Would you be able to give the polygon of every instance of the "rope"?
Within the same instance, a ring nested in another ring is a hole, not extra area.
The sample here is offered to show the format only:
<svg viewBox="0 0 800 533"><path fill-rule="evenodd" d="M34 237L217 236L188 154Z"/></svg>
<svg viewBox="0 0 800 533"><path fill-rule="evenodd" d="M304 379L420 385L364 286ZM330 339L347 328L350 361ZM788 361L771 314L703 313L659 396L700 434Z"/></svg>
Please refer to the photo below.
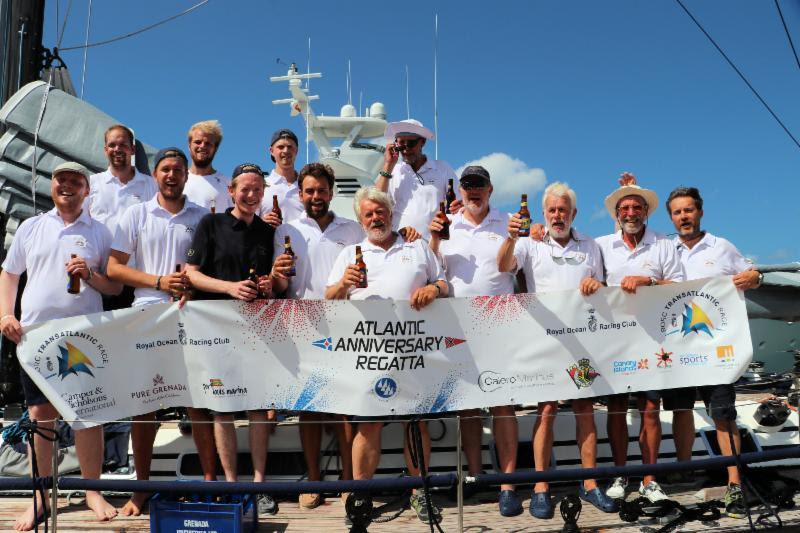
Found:
<svg viewBox="0 0 800 533"><path fill-rule="evenodd" d="M28 419L26 420L20 420L19 427L26 433L29 444L31 471L31 477L34 486L32 494L33 500L34 530L38 533L39 517L36 494L38 490L44 508L42 512L45 533L48 531L48 511L46 505L46 489L39 476L34 438L36 434L47 441L54 442L58 440L58 431L54 429L39 427L37 421Z"/></svg>

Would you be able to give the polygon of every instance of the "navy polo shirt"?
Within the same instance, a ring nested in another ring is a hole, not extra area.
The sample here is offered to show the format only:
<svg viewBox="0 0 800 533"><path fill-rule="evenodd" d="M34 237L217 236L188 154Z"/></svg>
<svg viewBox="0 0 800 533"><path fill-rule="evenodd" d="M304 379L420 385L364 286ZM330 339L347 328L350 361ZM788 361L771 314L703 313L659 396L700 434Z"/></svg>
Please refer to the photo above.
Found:
<svg viewBox="0 0 800 533"><path fill-rule="evenodd" d="M225 213L205 215L196 228L192 244L187 253L187 262L198 267L200 271L208 276L225 281L241 281L248 277L249 269L255 267L257 275L267 275L271 271L273 254L274 228L255 215L249 227L245 222L231 215L232 208L228 208ZM197 291L195 299L230 299L229 295L221 293L209 293Z"/></svg>

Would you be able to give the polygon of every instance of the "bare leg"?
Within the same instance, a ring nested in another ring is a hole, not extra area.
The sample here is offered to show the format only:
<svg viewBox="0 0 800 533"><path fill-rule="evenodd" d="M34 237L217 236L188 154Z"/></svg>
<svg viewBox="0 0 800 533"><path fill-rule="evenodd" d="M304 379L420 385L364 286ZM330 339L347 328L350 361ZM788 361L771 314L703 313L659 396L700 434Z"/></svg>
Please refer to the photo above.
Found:
<svg viewBox="0 0 800 533"><path fill-rule="evenodd" d="M248 418L251 423L249 429L249 442L254 472L253 482L264 482L268 450L269 437L271 431L267 424L267 411L248 411Z"/></svg>
<svg viewBox="0 0 800 533"><path fill-rule="evenodd" d="M133 417L131 436L137 480L149 480L154 441L157 430L155 422L155 412ZM137 516L141 515L144 505L150 494L143 492L134 492L129 500L120 511L123 516Z"/></svg>
<svg viewBox="0 0 800 533"><path fill-rule="evenodd" d="M673 420L672 429L676 452L676 457L678 461L687 461L691 460L692 454L692 449L695 437L695 428L693 414L693 410L682 410L673 412Z"/></svg>
<svg viewBox="0 0 800 533"><path fill-rule="evenodd" d="M734 421L720 420L714 419L717 432L717 439L722 455L729 456L733 454L730 444L730 434L732 434L735 448L738 453L741 453L741 437L737 427ZM741 484L739 473L735 465L728 467L728 483L732 483Z"/></svg>
<svg viewBox="0 0 800 533"><path fill-rule="evenodd" d="M103 427L99 425L88 429L79 430L75 432L75 446L83 479L99 479L102 472L103 453L104 449ZM109 521L118 515L117 510L111 504L106 501L100 492L86 490L86 504L95 514L99 521Z"/></svg>
<svg viewBox="0 0 800 533"><path fill-rule="evenodd" d="M41 477L52 476L52 457L54 443L34 434L33 446L36 453L38 472ZM45 403L37 405L29 406L28 410L30 419L36 422L41 428L54 429L54 421L59 415L51 403ZM18 531L29 531L34 529L38 518L34 513L33 503L15 520L14 529ZM45 501L42 502L39 491L36 491L36 513L39 517L43 516L45 508L49 509L49 491L45 491ZM29 461L33 460L29 449Z"/></svg>
<svg viewBox="0 0 800 533"><path fill-rule="evenodd" d="M223 469L226 481L237 481L237 442L234 424L234 418L233 414L214 414L214 435L218 453Z"/></svg>
<svg viewBox="0 0 800 533"><path fill-rule="evenodd" d="M553 430L557 408L557 402L539 402L537 410L537 418L534 426L532 439L533 441L533 451L535 467L535 471L544 471L548 469L551 463L553 441L554 439ZM537 482L534 487L534 492L545 492L549 490L549 484L546 482Z"/></svg>
<svg viewBox="0 0 800 533"><path fill-rule="evenodd" d="M643 464L656 464L658 456L661 439L661 425L659 416L660 408L660 400L652 400L641 397L638 400L638 405L641 417L641 422L639 438ZM655 476L649 474L644 476L643 483L645 486L655 480Z"/></svg>
<svg viewBox="0 0 800 533"><path fill-rule="evenodd" d="M629 438L627 422L628 394L621 395L609 396L608 401L607 433L615 466L625 466L627 458Z"/></svg>
<svg viewBox="0 0 800 533"><path fill-rule="evenodd" d="M364 479L371 479L374 475L379 463L381 450L381 435L383 427L383 422L359 422L357 428L353 443L353 476L355 480Z"/></svg>
<svg viewBox="0 0 800 533"><path fill-rule="evenodd" d="M212 418L207 409L187 408L189 418L192 423L192 434L198 454L205 481L216 481L216 476L217 458L213 425L211 424Z"/></svg>
<svg viewBox="0 0 800 533"><path fill-rule="evenodd" d="M583 468L596 468L597 444L597 432L593 412L593 401L590 399L578 399L572 401L572 408L576 418L576 439ZM595 479L585 479L583 482L584 489L589 492L598 486Z"/></svg>
<svg viewBox="0 0 800 533"><path fill-rule="evenodd" d="M462 411L459 413L462 418L461 423L462 449L467 461L468 473L472 475L480 474L482 467L482 443L483 425L480 416L480 411L476 409Z"/></svg>
<svg viewBox="0 0 800 533"><path fill-rule="evenodd" d="M353 480L353 443L355 435L355 430L354 425L348 421L346 416L336 415L334 419L342 421L334 423L334 428L337 438L341 463L341 480Z"/></svg>
<svg viewBox="0 0 800 533"><path fill-rule="evenodd" d="M423 449L423 458L426 469L427 470L430 466L431 445L427 422L419 422L420 436ZM411 476L417 476L421 475L420 469L414 466L410 455L411 442L409 442L407 428L407 423L403 423L405 437L404 440L404 455L408 471ZM417 493L418 489L414 489L413 492Z"/></svg>
<svg viewBox="0 0 800 533"><path fill-rule="evenodd" d="M322 416L318 413L304 412L299 415L300 424L298 426L301 443L307 468L308 480L313 481L319 481L321 477L319 462L321 448L322 428Z"/></svg>
<svg viewBox="0 0 800 533"><path fill-rule="evenodd" d="M494 437L498 452L498 459L500 468L503 473L513 473L516 467L518 444L518 425L513 406L498 406L491 409L493 417L493 429ZM501 490L514 490L514 485L510 484L501 484Z"/></svg>

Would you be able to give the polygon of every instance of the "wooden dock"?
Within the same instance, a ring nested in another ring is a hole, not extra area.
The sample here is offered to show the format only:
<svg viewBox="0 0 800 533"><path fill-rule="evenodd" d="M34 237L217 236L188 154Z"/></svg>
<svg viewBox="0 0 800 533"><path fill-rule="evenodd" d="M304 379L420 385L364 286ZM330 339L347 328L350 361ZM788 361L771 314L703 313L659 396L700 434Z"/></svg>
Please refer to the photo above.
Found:
<svg viewBox="0 0 800 533"><path fill-rule="evenodd" d="M472 533L497 532L560 532L564 524L556 508L556 518L549 520L536 520L527 513L529 489L521 489L526 512L517 517L505 518L500 516L497 509L496 494L491 492L482 493L466 502L463 515L464 532ZM280 501L280 512L276 516L260 517L259 532L271 532L288 533L312 531L316 533L349 530L344 521L344 506L338 497L329 497L322 506L313 510L300 509L295 501ZM84 505L69 505L64 497L59 502L58 531L63 533L138 532L149 531L149 516L133 517L118 517L111 522L99 523ZM584 506L578 521L582 531L624 533L631 532L656 531L661 524L624 523L617 514L604 514L589 506ZM391 532L402 531L406 533L430 531L428 526L421 523L409 508L394 520L386 523L373 523L369 528L369 532ZM690 522L679 531L729 532L749 530L748 520L723 517L719 521L705 523ZM14 520L28 505L30 499L17 497L0 497L0 531L13 531ZM449 533L458 532L458 508L440 492L433 499L443 507L442 529ZM795 497L797 508L780 512L784 532L800 532L800 498ZM675 499L684 504L699 502L696 489L676 493L668 491ZM573 487L563 486L554 489L554 497L559 498L574 491ZM711 497L720 497L724 489L707 489ZM109 500L119 508L125 503L123 498ZM376 498L376 505L389 499Z"/></svg>

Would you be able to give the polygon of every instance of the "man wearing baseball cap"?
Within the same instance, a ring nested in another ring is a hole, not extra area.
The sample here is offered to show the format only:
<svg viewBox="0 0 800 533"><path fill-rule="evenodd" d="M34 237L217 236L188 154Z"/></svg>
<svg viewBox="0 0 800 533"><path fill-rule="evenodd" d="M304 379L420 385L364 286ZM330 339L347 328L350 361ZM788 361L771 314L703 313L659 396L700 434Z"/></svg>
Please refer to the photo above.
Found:
<svg viewBox="0 0 800 533"><path fill-rule="evenodd" d="M121 285L109 279L105 274L112 238L108 228L90 216L82 204L89 193L89 170L79 163L65 162L54 169L51 182L51 196L55 206L52 210L27 219L18 228L0 272L0 332L12 342L19 343L27 326L40 322L103 311L101 294L119 294ZM102 470L103 452L103 427L99 425L75 431L75 443L79 459L82 478L99 479ZM30 419L43 428L54 429L53 421L60 415L26 372L21 372L21 381ZM15 530L29 531L47 517L48 498L41 499L37 490L36 513L33 504L16 520ZM30 445L35 449L38 471L41 476L52 476L53 443L37 434ZM100 492L86 490L86 503L100 521L108 521L117 515L116 509L104 499ZM27 281L21 299L21 319L15 317L15 304L20 278L26 271ZM81 277L78 294L68 292L67 281L73 275ZM80 349L81 339L66 337Z"/></svg>
<svg viewBox="0 0 800 533"><path fill-rule="evenodd" d="M376 180L376 186L380 191L387 192L394 201L395 205L392 227L396 231L400 228L410 226L420 232L426 239L430 237L429 223L439 208L439 203L444 202L449 179L456 180L456 175L452 168L444 161L430 159L422 153L426 140L434 140L434 134L417 120L410 119L388 124L384 136L387 141L383 167ZM461 206L460 200L456 200L452 206L448 206L451 213L457 212Z"/></svg>
<svg viewBox="0 0 800 533"><path fill-rule="evenodd" d="M276 164L275 168L266 178L266 188L261 208L261 215L264 221L275 228L283 222L289 222L298 218L305 212L300 196L298 184L298 174L294 167L298 151L298 139L295 133L288 129L279 129L272 134L269 151L271 160ZM282 220L272 211L274 195L277 196L278 204L282 213Z"/></svg>
<svg viewBox="0 0 800 533"><path fill-rule="evenodd" d="M658 198L655 192L638 186L633 175L626 172L619 178L620 187L605 198L605 206L619 229L614 233L596 239L603 256L607 286L618 286L627 293L635 293L638 287L659 285L685 281L685 274L673 242L664 235L655 232L647 226L648 218L658 207ZM661 438L660 412L661 391L646 391L637 393L641 422L639 438L643 464L656 464ZM623 393L608 397L607 430L615 466L625 466L628 446L628 429L626 419L628 403L628 393ZM667 498L653 475L647 474L640 485L639 494L654 502ZM605 494L616 499L624 498L628 480L624 477L616 477Z"/></svg>

